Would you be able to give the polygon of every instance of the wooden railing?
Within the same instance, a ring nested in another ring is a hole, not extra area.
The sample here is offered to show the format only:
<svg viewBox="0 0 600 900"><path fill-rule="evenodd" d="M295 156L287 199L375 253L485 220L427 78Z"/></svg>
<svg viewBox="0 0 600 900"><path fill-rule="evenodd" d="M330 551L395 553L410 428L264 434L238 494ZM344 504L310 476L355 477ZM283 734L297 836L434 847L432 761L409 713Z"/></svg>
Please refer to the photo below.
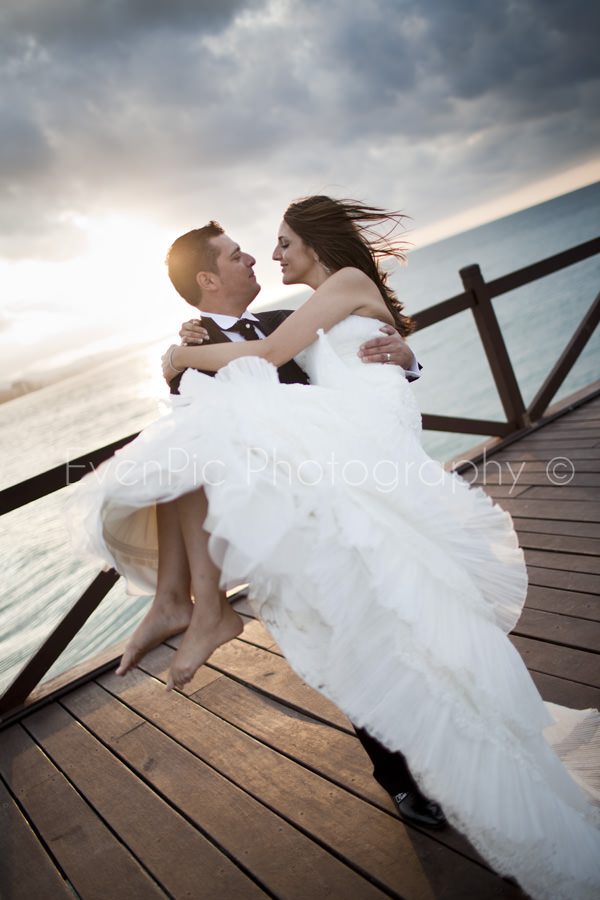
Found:
<svg viewBox="0 0 600 900"><path fill-rule="evenodd" d="M489 282L485 281L477 264L459 270L465 291L413 315L419 331L466 310L471 309L506 417L505 421L498 421L424 414L423 425L425 429L507 438L539 422L591 336L600 318L600 294L598 294L551 371L529 405L525 407L521 393L492 303L493 298L600 253L600 238L597 238ZM31 693L119 578L115 571L98 574L75 604L22 669L0 698L0 725L5 726L19 714ZM39 499L78 480L136 436L132 434L120 440L0 491L0 515Z"/></svg>
<svg viewBox="0 0 600 900"><path fill-rule="evenodd" d="M600 252L600 237L486 283L477 264L459 270L465 291L414 315L418 330L428 327L460 312L471 309L506 417L504 422L423 414L423 427L427 429L503 437L530 425L541 418L569 373L597 325L600 314L600 294L594 301L557 362L529 406L525 407L521 393L492 303L494 298L581 261Z"/></svg>

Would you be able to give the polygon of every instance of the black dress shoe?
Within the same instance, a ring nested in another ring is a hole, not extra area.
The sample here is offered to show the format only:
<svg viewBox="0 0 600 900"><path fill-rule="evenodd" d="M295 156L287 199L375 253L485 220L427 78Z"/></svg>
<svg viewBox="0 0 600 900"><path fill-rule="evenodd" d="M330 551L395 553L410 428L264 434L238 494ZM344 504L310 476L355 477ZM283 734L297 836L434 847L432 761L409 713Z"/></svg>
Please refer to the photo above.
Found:
<svg viewBox="0 0 600 900"><path fill-rule="evenodd" d="M436 803L427 799L424 795L416 792L400 792L392 797L401 819L409 824L436 830L444 828L447 824L446 818L440 806Z"/></svg>

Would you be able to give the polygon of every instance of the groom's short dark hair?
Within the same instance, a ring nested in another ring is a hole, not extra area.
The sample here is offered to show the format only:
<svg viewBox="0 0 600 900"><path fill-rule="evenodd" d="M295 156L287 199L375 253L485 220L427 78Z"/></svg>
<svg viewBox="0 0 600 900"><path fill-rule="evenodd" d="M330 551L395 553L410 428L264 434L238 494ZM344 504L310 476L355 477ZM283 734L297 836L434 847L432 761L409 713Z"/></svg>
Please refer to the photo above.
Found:
<svg viewBox="0 0 600 900"><path fill-rule="evenodd" d="M224 229L216 221L211 220L208 224L200 228L190 231L176 239L167 252L166 261L169 277L177 292L189 303L194 306L198 305L201 299L201 290L196 280L197 273L201 271L207 271L218 273L217 256L219 251L210 244L210 240L224 233Z"/></svg>

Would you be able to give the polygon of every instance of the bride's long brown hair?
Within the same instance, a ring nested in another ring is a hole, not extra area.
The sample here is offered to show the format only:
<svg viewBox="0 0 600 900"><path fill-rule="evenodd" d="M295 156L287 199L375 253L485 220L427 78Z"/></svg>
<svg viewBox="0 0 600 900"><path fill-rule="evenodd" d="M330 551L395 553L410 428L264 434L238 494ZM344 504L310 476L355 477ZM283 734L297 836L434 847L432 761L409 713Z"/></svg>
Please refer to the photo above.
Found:
<svg viewBox="0 0 600 900"><path fill-rule="evenodd" d="M415 326L412 319L402 313L404 307L388 284L388 273L381 269L379 261L387 256L402 261L406 260L406 246L393 235L403 224L405 217L402 213L365 205L352 199L335 199L320 194L303 198L290 204L283 217L288 226L309 246L314 250L325 267L333 271L349 266L360 269L375 283L394 320L397 329L401 335L405 336L411 333ZM386 229L382 235L375 228L382 225Z"/></svg>

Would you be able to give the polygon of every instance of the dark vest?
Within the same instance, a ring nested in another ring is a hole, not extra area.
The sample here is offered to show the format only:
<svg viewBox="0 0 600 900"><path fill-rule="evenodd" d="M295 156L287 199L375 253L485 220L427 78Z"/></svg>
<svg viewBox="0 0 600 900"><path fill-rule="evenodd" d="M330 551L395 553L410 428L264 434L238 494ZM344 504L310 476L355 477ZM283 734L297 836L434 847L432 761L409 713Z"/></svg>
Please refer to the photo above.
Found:
<svg viewBox="0 0 600 900"><path fill-rule="evenodd" d="M292 310L275 310L256 314L260 330L267 336L271 333L291 314ZM308 375L292 360L291 360L278 368L279 381L283 383L291 383L308 384ZM202 316L202 325L209 334L209 340L205 342L205 345L217 343L230 342L230 337L210 317ZM170 383L170 391L174 394L179 394L179 386L183 373L177 375ZM199 370L210 376L215 376L215 372Z"/></svg>

